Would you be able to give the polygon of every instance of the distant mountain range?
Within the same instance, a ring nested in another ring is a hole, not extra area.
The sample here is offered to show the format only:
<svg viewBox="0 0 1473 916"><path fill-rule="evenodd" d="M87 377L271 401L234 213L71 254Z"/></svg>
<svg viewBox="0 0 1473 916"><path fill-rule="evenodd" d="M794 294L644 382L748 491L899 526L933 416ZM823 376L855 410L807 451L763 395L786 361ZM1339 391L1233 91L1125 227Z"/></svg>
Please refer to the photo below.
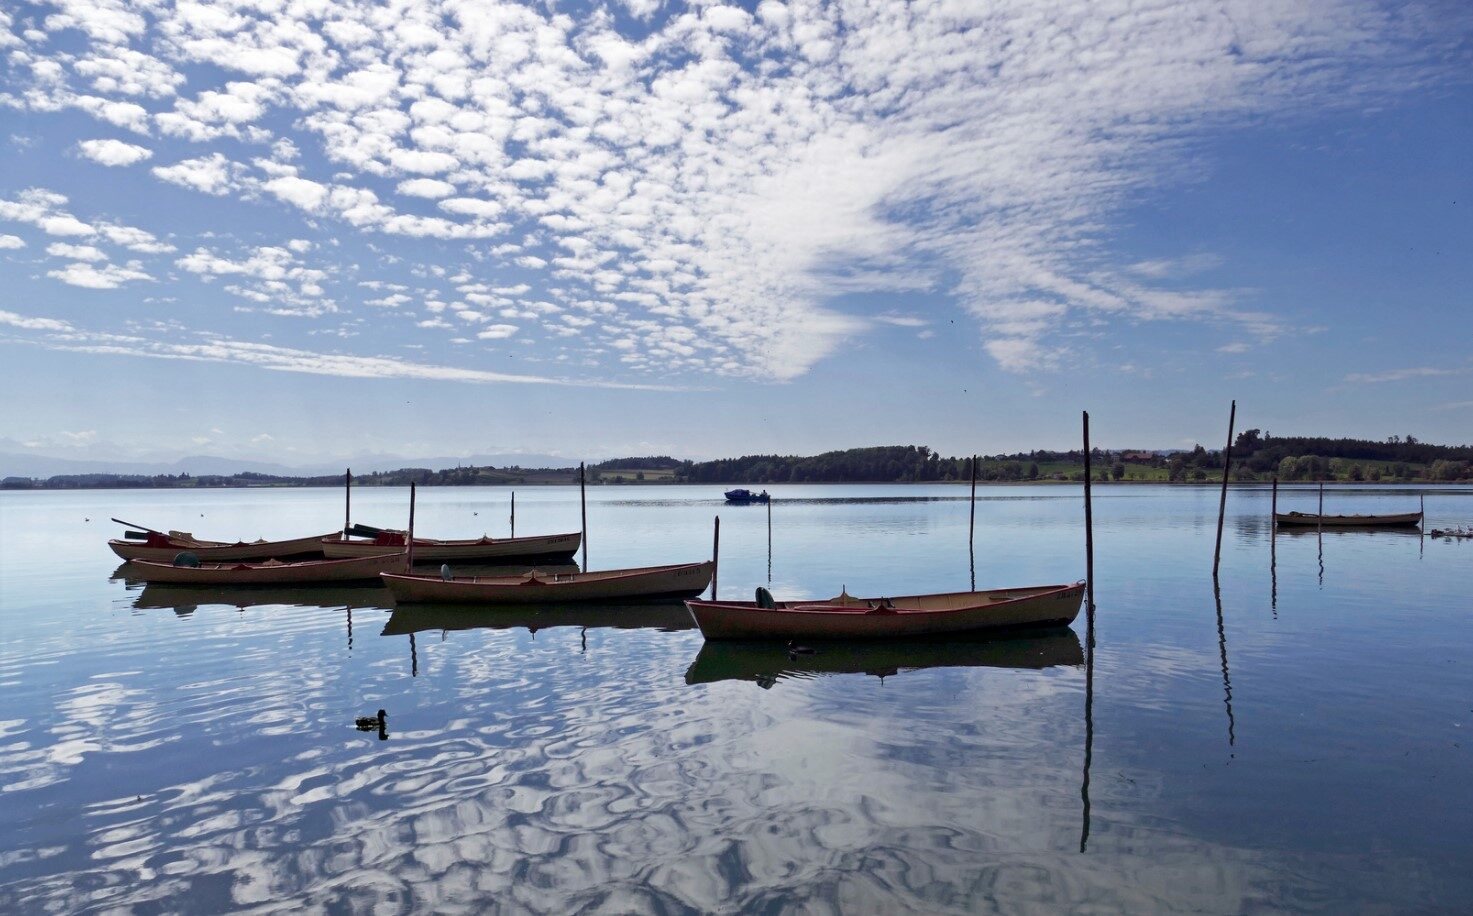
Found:
<svg viewBox="0 0 1473 916"><path fill-rule="evenodd" d="M356 475L409 467L439 470L461 466L479 466L539 468L563 468L577 465L577 459L532 453L481 454L462 457L427 457L410 458L380 455L359 456L341 463L325 464L291 465L206 455L191 456L172 461L117 461L59 457L13 452L0 452L0 477L48 478L57 475L84 474L167 475L230 475L246 472L288 477L339 474L350 466Z"/></svg>

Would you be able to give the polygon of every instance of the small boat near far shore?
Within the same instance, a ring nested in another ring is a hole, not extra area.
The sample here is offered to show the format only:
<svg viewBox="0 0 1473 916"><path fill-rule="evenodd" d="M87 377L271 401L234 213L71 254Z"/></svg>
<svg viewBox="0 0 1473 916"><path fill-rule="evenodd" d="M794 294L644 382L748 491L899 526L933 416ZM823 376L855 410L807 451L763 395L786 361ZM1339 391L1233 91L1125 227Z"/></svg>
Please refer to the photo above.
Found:
<svg viewBox="0 0 1473 916"><path fill-rule="evenodd" d="M1051 585L982 591L872 598L857 598L844 593L832 599L776 602L733 602L689 600L685 604L706 639L858 639L932 635L987 630L1070 625L1079 613L1086 584L1082 581L1069 585Z"/></svg>
<svg viewBox="0 0 1473 916"><path fill-rule="evenodd" d="M725 491L724 496L727 502L736 504L755 503L769 503L770 495L766 490L756 493L744 488L738 488Z"/></svg>
<svg viewBox="0 0 1473 916"><path fill-rule="evenodd" d="M583 572L546 574L535 570L524 575L491 577L477 576L447 578L437 575L385 574L382 579L398 603L417 603L486 605L509 604L521 605L566 602L689 598L702 593L709 587L714 573L714 564L710 561L697 563Z"/></svg>
<svg viewBox="0 0 1473 916"><path fill-rule="evenodd" d="M150 561L131 561L128 577L155 584L259 586L334 584L377 580L381 574L407 571L407 558L402 551L358 558L315 560L288 562L273 560L257 563L204 563L180 565Z"/></svg>
<svg viewBox="0 0 1473 916"><path fill-rule="evenodd" d="M1421 512L1374 515L1325 515L1296 512L1278 513L1273 516L1277 525L1287 527L1331 527L1354 528L1389 527L1416 527L1424 520Z"/></svg>
<svg viewBox="0 0 1473 916"><path fill-rule="evenodd" d="M414 541L414 560L416 564L456 562L488 563L512 560L520 558L563 559L571 558L578 550L582 537L579 532L564 534L501 538L484 537L477 539L439 540L416 537ZM355 526L357 530L374 532L368 537L350 537L340 533L321 538L321 550L327 558L359 557L404 550L408 535L403 531L372 529Z"/></svg>
<svg viewBox="0 0 1473 916"><path fill-rule="evenodd" d="M169 563L181 552L191 552L206 562L254 561L274 559L322 557L322 540L331 534L321 534L300 538L272 541L265 540L228 542L199 539L187 532L130 531L125 539L110 539L107 544L120 559L131 561L143 560Z"/></svg>

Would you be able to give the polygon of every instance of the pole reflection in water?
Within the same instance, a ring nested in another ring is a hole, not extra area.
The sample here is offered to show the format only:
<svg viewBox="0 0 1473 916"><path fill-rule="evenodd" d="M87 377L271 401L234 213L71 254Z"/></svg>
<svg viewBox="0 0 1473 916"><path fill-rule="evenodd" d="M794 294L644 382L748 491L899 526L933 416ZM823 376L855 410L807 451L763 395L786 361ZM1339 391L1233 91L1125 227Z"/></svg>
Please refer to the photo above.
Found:
<svg viewBox="0 0 1473 916"><path fill-rule="evenodd" d="M1089 793L1094 731L1092 714L1093 696L1093 658L1095 646L1095 604L1090 600L1087 607L1087 627L1085 645L1085 743L1083 769L1081 785L1082 821L1080 844L1080 853L1086 852L1091 823L1091 803Z"/></svg>
<svg viewBox="0 0 1473 916"><path fill-rule="evenodd" d="M1321 528L1317 532L1318 581L1319 587L1323 590L1325 569L1324 564L1323 539L1323 532Z"/></svg>
<svg viewBox="0 0 1473 916"><path fill-rule="evenodd" d="M1227 643L1220 586L1214 582L1214 594L1216 610L1216 618L1219 641L1221 670L1223 677L1225 697L1225 705L1228 723L1229 746L1235 746L1235 721L1232 706L1232 696L1227 649Z"/></svg>
<svg viewBox="0 0 1473 916"><path fill-rule="evenodd" d="M348 650L351 654L353 647L353 633L352 606L346 607L347 635Z"/></svg>
<svg viewBox="0 0 1473 916"><path fill-rule="evenodd" d="M415 633L410 631L409 637L409 641L411 652L411 673L412 677L417 677L418 671L417 649Z"/></svg>

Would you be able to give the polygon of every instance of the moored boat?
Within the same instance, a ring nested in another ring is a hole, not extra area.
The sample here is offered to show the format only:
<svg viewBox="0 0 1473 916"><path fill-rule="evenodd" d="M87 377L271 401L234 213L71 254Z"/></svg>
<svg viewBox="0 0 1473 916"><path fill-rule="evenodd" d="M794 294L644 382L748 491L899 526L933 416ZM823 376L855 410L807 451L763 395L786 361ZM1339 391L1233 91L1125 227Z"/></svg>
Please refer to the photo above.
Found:
<svg viewBox="0 0 1473 916"><path fill-rule="evenodd" d="M315 557L322 556L322 539L331 535L318 534L308 537L273 541L263 540L230 542L199 539L186 532L175 531L167 532L136 532L143 537L109 539L108 544L115 554L125 561L145 560L168 563L181 552L190 552L207 562L222 562Z"/></svg>
<svg viewBox="0 0 1473 916"><path fill-rule="evenodd" d="M179 565L149 561L132 561L129 576L153 584L218 585L242 586L249 585L309 585L323 583L339 584L344 582L373 581L382 574L407 570L407 560L403 552L391 552L366 557L285 562L270 560L259 563L200 563L196 565Z"/></svg>
<svg viewBox="0 0 1473 916"><path fill-rule="evenodd" d="M759 493L754 493L746 488L738 488L725 491L724 496L727 502L734 503L767 503L770 499L770 495L764 490Z"/></svg>
<svg viewBox="0 0 1473 916"><path fill-rule="evenodd" d="M486 563L522 558L566 559L575 555L581 542L581 533L503 538L489 538L454 540L414 539L414 562L419 563L473 562ZM321 549L327 558L342 558L368 556L389 551L403 551L408 540L405 532L384 530L369 538L349 537L339 533L321 539Z"/></svg>
<svg viewBox="0 0 1473 916"><path fill-rule="evenodd" d="M571 573L544 574L535 570L525 575L492 577L478 576L445 578L437 575L385 574L382 578L398 603L470 604L482 605L621 600L692 597L701 593L710 585L715 568L711 561L697 563Z"/></svg>
<svg viewBox="0 0 1473 916"><path fill-rule="evenodd" d="M1085 586L1083 581L1070 585L1052 585L983 591L859 599L843 593L833 599L772 602L770 607L756 603L688 600L685 605L707 639L830 639L887 638L1010 628L1068 626L1079 613Z"/></svg>
<svg viewBox="0 0 1473 916"><path fill-rule="evenodd" d="M1314 527L1413 527L1420 524L1423 517L1421 512L1374 515L1325 515L1296 512L1279 513L1274 516L1276 523L1281 526Z"/></svg>

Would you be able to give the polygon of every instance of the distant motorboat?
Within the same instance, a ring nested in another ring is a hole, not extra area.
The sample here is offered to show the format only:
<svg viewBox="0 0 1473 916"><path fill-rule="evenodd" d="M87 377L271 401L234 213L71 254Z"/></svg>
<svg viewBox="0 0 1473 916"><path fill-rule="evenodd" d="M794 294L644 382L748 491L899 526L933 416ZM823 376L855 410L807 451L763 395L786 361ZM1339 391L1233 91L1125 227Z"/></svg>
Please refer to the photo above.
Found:
<svg viewBox="0 0 1473 916"><path fill-rule="evenodd" d="M771 497L765 489L758 494L744 488L736 488L725 492L724 495L727 502L732 503L768 503Z"/></svg>

